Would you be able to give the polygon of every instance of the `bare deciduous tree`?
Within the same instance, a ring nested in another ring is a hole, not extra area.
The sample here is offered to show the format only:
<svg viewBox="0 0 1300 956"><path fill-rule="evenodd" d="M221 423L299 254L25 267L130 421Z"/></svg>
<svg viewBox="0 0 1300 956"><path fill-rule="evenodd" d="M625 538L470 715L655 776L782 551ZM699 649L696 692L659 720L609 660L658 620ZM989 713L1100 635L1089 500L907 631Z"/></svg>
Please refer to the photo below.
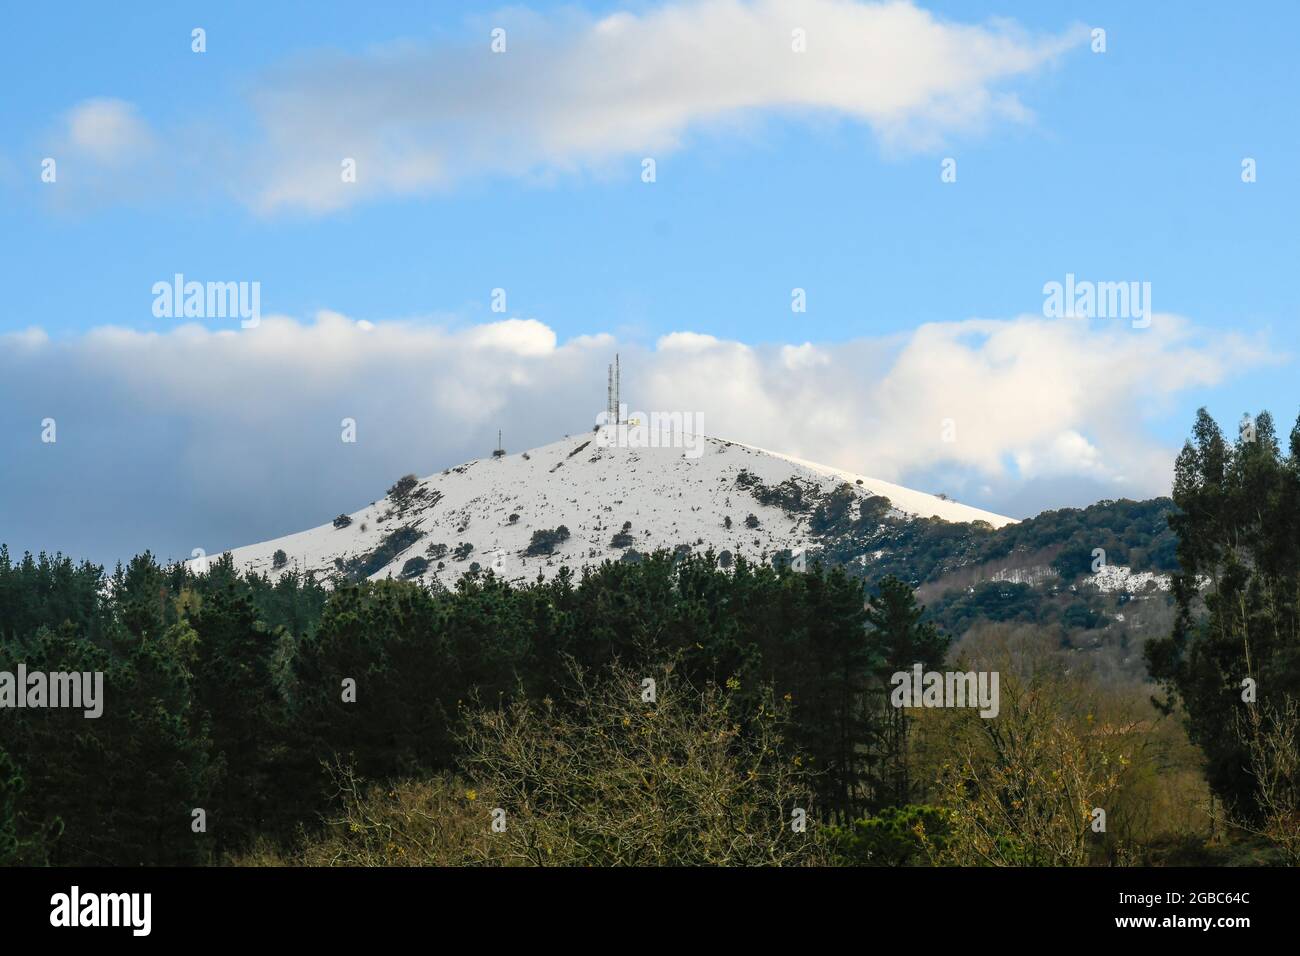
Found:
<svg viewBox="0 0 1300 956"><path fill-rule="evenodd" d="M753 713L735 714L732 687L692 688L667 669L647 676L618 667L597 679L576 668L570 669L574 689L564 703L519 701L501 709L480 711L469 718L463 739L467 768L476 785L507 811L508 824L496 838L506 860L537 865L794 865L822 859L821 837L810 810L811 795L799 757L790 752L784 733L785 715L768 696ZM648 676L654 679L654 701L645 700Z"/></svg>
<svg viewBox="0 0 1300 956"><path fill-rule="evenodd" d="M1257 823L1240 814L1233 822L1240 828L1269 840L1283 853L1288 865L1300 865L1300 702L1287 695L1281 706L1263 705L1248 707L1245 714L1237 714L1236 729L1246 748L1249 772L1257 781L1256 803L1261 815Z"/></svg>

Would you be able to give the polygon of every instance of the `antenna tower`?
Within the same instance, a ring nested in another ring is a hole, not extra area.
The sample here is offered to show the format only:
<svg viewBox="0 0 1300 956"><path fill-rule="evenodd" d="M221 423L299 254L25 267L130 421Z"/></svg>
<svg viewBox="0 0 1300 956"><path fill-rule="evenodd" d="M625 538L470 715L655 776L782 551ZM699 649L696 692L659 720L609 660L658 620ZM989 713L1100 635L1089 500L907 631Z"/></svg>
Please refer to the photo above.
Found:
<svg viewBox="0 0 1300 956"><path fill-rule="evenodd" d="M608 366L607 390L607 424L614 425L621 424L619 357L617 353L615 363Z"/></svg>

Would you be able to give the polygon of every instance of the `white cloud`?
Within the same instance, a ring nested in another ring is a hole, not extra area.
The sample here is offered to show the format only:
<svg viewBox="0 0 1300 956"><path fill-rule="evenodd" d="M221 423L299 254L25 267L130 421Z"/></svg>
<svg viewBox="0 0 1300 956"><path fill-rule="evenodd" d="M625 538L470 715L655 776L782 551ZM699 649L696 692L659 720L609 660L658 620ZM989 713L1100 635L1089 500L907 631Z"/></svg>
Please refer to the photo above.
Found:
<svg viewBox="0 0 1300 956"><path fill-rule="evenodd" d="M226 130L202 121L154 132L131 103L109 97L86 100L69 111L48 146L77 165L67 181L101 201L122 197L122 190L205 192L225 188L258 211L297 210L323 214L369 198L431 193L473 176L515 176L538 180L580 171L609 174L622 162L622 175L639 175L642 157L663 158L702 131L732 132L773 116L816 122L841 119L865 125L888 150L935 149L953 134L977 132L992 122L1025 122L1031 116L1012 88L1087 39L1079 25L1053 34L1032 34L1007 19L969 25L942 19L904 0L678 0L645 10L597 18L572 10L541 15L514 6L471 24L461 44L400 42L361 53L317 53L298 56L246 83L255 134L232 151ZM492 53L488 35L497 25L507 30L507 52ZM138 170L134 186L124 187L119 174L128 163ZM806 52L792 50L794 30L804 30ZM355 163L355 181L344 181L344 162Z"/></svg>
<svg viewBox="0 0 1300 956"><path fill-rule="evenodd" d="M9 543L73 548L81 535L114 542L117 555L150 546L178 556L199 545L212 550L302 529L371 500L402 472L428 473L485 453L502 427L508 448L518 450L589 430L605 403L606 365L616 349L622 352L623 398L633 410L702 412L706 432L931 491L944 490L971 504L1020 515L1036 507L1085 503L1077 498L1167 494L1175 448L1152 438L1147 421L1166 415L1179 392L1207 389L1277 358L1259 343L1199 331L1184 319L1158 314L1147 330L1122 323L1023 318L929 324L898 338L764 348L688 332L673 333L648 350L601 333L558 343L550 327L522 318L460 328L423 322L366 321L322 311L311 324L271 315L248 331L184 325L162 334L103 327L78 338L47 338L37 330L0 335L0 459L7 463L0 527L45 539ZM47 415L58 420L59 443L42 447L32 429ZM358 422L358 444L340 443L340 422L346 416ZM1027 483L1036 483L1033 507L1016 497ZM956 441L943 441L943 420L952 418ZM96 501L92 512L67 503Z"/></svg>
<svg viewBox="0 0 1300 956"><path fill-rule="evenodd" d="M762 352L727 343L676 366L672 393L707 408L713 383L722 381L736 400L711 409L713 426L724 434L905 484L919 475L947 474L976 491L983 480L992 479L1003 493L1023 481L1044 478L1094 479L1115 495L1167 494L1174 450L1152 440L1144 424L1169 411L1173 397L1186 390L1209 387L1273 359L1263 347L1230 335L1203 336L1183 318L1158 314L1149 329L1134 330L1125 323L1046 320L1040 317L927 324L896 340L816 347L818 362L791 362L789 346L766 360Z"/></svg>
<svg viewBox="0 0 1300 956"><path fill-rule="evenodd" d="M711 335L689 332L673 332L659 338L657 344L658 350L662 352L674 351L687 352L698 352L715 348L721 344L720 340Z"/></svg>
<svg viewBox="0 0 1300 956"><path fill-rule="evenodd" d="M536 320L509 319L476 327L467 337L467 343L471 348L500 350L522 356L544 356L554 351L557 340L555 333L546 325Z"/></svg>
<svg viewBox="0 0 1300 956"><path fill-rule="evenodd" d="M245 168L268 176L249 185L246 198L263 209L334 210L366 196L429 191L473 174L540 175L602 166L621 157L660 156L679 147L693 130L772 114L844 118L866 124L890 147L935 147L950 133L977 129L993 119L1024 121L1029 113L1004 84L1033 73L1087 37L1082 27L1047 36L1033 36L1007 20L972 26L945 21L907 2L868 3L851 0L680 0L639 13L621 12L596 20L573 12L545 17L514 9L493 16L471 46L417 48L407 44L362 55L320 57L265 77L252 99L266 138L262 158ZM489 49L489 26L507 29L507 52L495 54ZM339 167L345 157L357 162L356 183L343 183ZM792 50L795 29L806 32L806 53Z"/></svg>
<svg viewBox="0 0 1300 956"><path fill-rule="evenodd" d="M98 97L80 101L61 115L39 144L43 155L56 161L58 188L42 190L50 205L67 210L79 210L123 202L148 201L171 196L182 182L191 192L212 187L202 185L201 173L212 168L214 155L195 146L189 135L157 132L143 117L135 104L116 98ZM166 150L159 148L163 139L169 143Z"/></svg>
<svg viewBox="0 0 1300 956"><path fill-rule="evenodd" d="M136 159L154 146L154 137L148 126L139 116L135 106L123 100L111 98L94 98L79 103L66 114L65 121L65 142L69 148L97 162L112 165Z"/></svg>

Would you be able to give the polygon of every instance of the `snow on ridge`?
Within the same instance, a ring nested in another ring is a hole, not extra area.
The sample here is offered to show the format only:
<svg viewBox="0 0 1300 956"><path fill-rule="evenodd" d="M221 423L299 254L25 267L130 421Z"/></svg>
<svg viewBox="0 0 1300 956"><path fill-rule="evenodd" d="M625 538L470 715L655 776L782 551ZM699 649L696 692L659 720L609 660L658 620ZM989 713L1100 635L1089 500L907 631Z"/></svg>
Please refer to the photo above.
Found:
<svg viewBox="0 0 1300 956"><path fill-rule="evenodd" d="M703 452L692 458L678 448L603 447L592 431L512 455L475 459L424 478L399 502L386 496L348 515L352 523L337 529L332 522L299 533L231 550L237 567L272 574L274 553L284 550L288 568L325 575L367 556L380 565L369 572L369 578L398 577L413 559L424 558L428 567L412 575L449 586L475 562L512 581L552 577L563 564L573 569L621 558L628 548L612 546L613 539L629 521L630 549L645 552L684 545L699 553L711 548L756 560L814 544L805 515L790 515L777 506L762 506L735 480L743 470L770 488L793 478L827 493L846 483L861 497L888 496L896 513L965 522L981 520L999 528L1013 519L877 480L722 439L702 436ZM564 525L571 534L549 557L525 555L534 533ZM420 536L384 561L372 554L401 527ZM755 528L745 524L751 514L759 521Z"/></svg>
<svg viewBox="0 0 1300 956"><path fill-rule="evenodd" d="M986 521L995 529L1018 522L1017 520L943 498L866 476L807 461L754 446L741 445L767 455L783 459L819 474L837 477L852 484L861 481L862 486L874 494L889 498L896 509L908 514L920 517L938 517L950 522L963 522Z"/></svg>

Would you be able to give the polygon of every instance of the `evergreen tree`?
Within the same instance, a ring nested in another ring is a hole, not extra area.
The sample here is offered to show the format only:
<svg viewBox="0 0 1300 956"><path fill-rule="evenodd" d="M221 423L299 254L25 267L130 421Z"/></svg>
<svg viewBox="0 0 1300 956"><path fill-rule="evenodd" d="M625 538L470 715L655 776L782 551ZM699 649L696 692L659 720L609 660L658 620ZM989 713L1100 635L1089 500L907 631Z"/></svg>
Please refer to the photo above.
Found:
<svg viewBox="0 0 1300 956"><path fill-rule="evenodd" d="M1250 706L1284 706L1287 699L1300 697L1300 421L1290 435L1289 453L1283 457L1271 417L1266 411L1244 426L1237 440L1230 444L1205 409L1200 409L1192 436L1177 458L1173 496L1179 510L1169 521L1177 536L1180 571L1173 580L1178 613L1172 635L1148 642L1145 652L1151 674L1164 685L1166 710L1180 702L1186 713L1190 735L1206 754L1210 784L1240 815L1251 816L1257 785L1248 770L1244 741L1234 731Z"/></svg>
<svg viewBox="0 0 1300 956"><path fill-rule="evenodd" d="M936 669L942 664L949 646L949 639L923 618L925 609L917 604L913 590L898 578L890 577L880 582L878 594L870 598L866 618L869 625L875 674L879 690L873 699L882 714L882 725L876 806L904 806L910 802L912 785L907 761L908 737L908 718L904 710L891 706L889 678L898 671L910 671L918 662L926 670Z"/></svg>

